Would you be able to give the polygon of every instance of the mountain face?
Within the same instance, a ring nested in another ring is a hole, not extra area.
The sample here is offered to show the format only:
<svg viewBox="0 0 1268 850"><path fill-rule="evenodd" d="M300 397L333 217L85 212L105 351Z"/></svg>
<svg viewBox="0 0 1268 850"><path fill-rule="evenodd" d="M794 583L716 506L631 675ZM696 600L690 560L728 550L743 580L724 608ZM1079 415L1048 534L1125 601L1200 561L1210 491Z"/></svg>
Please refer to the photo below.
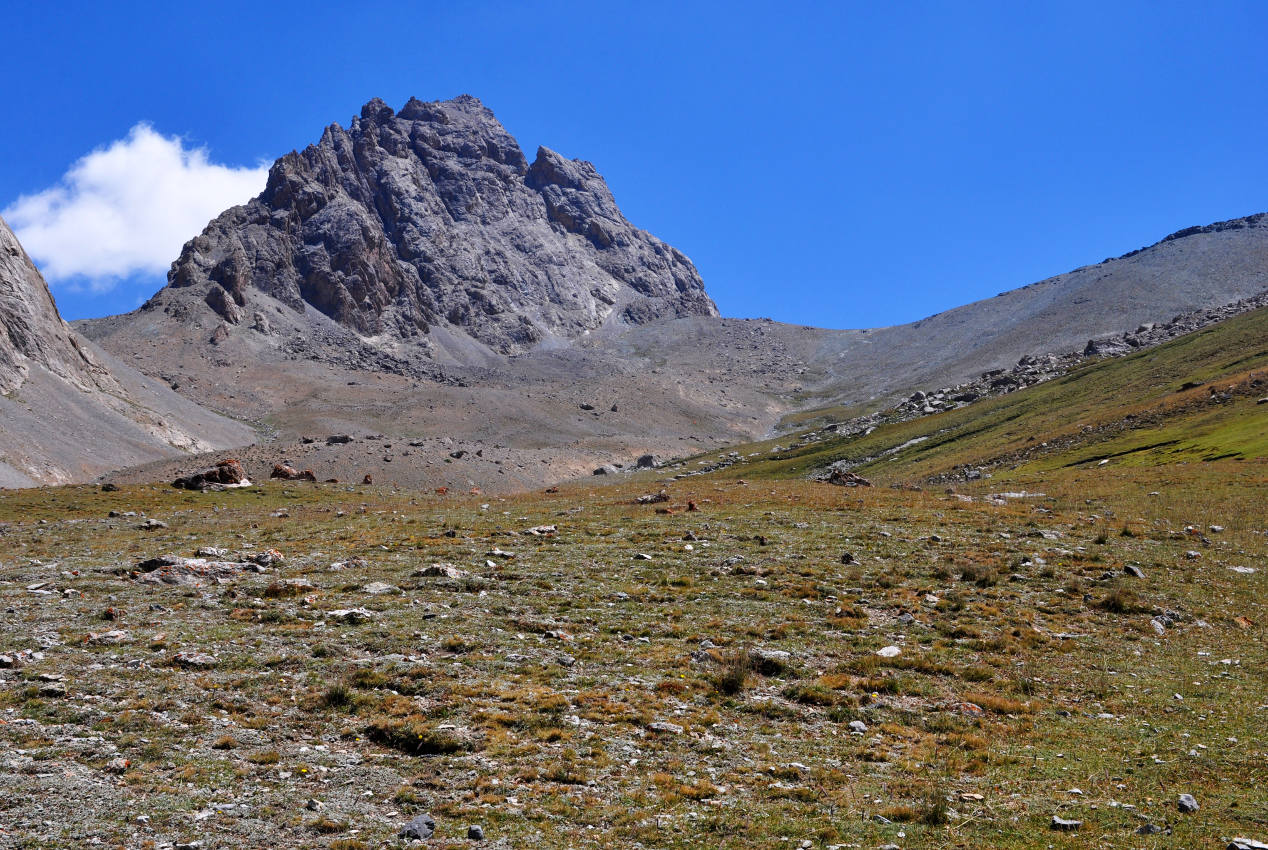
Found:
<svg viewBox="0 0 1268 850"><path fill-rule="evenodd" d="M317 144L276 161L262 195L220 215L182 249L164 288L136 312L78 323L77 328L114 355L198 402L246 420L267 422L275 439L239 456L254 475L283 459L318 476L460 490L508 491L546 484L641 455L679 456L764 435L807 411L832 407L851 416L924 390L957 385L1030 357L1084 350L1090 340L1247 298L1268 289L1268 218L1262 215L1179 232L1158 244L905 325L863 330L832 330L720 317L687 257L627 222L595 167L542 148L531 162L481 102L466 96L443 102L410 101L398 112L373 99L346 128L331 124Z"/></svg>
<svg viewBox="0 0 1268 850"><path fill-rule="evenodd" d="M96 362L78 337L60 317L48 287L6 223L0 218L0 395L11 393L23 384L34 363L80 388L117 389L114 381L100 364Z"/></svg>
<svg viewBox="0 0 1268 850"><path fill-rule="evenodd" d="M397 113L377 98L367 103L348 128L330 125L318 144L282 157L272 167L265 192L245 205L226 211L186 245L169 272L169 286L146 306L180 314L199 308L188 296L194 294L228 326L242 325L258 308L256 296L263 294L300 315L309 307L384 349L405 345L429 355L476 346L498 354L517 354L570 341L601 327L637 325L663 318L718 315L693 264L681 253L626 221L603 179L589 162L567 159L543 147L530 164L514 139L478 99L463 97L429 104L413 98ZM247 323L266 331L257 318Z"/></svg>
<svg viewBox="0 0 1268 850"><path fill-rule="evenodd" d="M210 451L255 441L253 430L202 408L95 347L61 319L47 285L5 222L0 218L0 487L83 482L120 466L138 464L192 452Z"/></svg>

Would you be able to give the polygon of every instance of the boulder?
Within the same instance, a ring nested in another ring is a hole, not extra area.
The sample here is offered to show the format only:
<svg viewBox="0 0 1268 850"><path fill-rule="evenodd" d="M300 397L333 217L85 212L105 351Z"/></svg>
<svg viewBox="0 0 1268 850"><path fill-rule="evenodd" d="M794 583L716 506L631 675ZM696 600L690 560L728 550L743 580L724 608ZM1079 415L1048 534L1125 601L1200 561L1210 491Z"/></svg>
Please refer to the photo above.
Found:
<svg viewBox="0 0 1268 850"><path fill-rule="evenodd" d="M436 824L432 816L428 813L423 813L413 818L399 830L398 837L404 840L425 840L434 836Z"/></svg>
<svg viewBox="0 0 1268 850"><path fill-rule="evenodd" d="M270 479L295 480L316 482L316 477L314 473L311 469L307 469L301 472L287 464L281 463L276 463L270 475Z"/></svg>
<svg viewBox="0 0 1268 850"><path fill-rule="evenodd" d="M233 487L245 487L251 484L242 465L235 459L229 458L220 461L212 468L188 476L176 478L171 486L181 489L205 491Z"/></svg>

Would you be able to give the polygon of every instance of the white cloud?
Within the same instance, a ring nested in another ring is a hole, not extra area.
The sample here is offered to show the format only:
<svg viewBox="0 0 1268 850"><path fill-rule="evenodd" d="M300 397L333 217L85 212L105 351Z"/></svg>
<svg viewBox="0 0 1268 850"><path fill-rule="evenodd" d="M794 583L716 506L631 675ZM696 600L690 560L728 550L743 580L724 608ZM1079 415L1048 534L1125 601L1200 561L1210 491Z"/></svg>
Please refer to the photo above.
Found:
<svg viewBox="0 0 1268 850"><path fill-rule="evenodd" d="M143 122L133 127L127 136L76 161L56 185L35 194L22 196L2 213L49 281L85 285L98 293L114 288L120 279L138 274L164 275L186 241L200 233L210 220L229 207L244 203L264 189L268 167L231 167L210 162L206 148L186 148L179 137L165 137Z"/></svg>

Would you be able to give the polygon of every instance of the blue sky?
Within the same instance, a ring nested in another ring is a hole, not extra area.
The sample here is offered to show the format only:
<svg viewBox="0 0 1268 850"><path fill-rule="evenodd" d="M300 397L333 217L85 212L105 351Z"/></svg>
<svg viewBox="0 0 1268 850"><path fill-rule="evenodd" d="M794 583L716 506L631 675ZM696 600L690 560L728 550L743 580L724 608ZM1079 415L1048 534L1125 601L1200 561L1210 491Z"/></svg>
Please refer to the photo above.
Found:
<svg viewBox="0 0 1268 850"><path fill-rule="evenodd" d="M835 327L875 326L908 321L1139 247L1183 227L1267 210L1267 5L1250 2L877 3L591 2L10 4L0 67L10 113L0 140L0 205L51 280L59 305L69 319L129 310L163 284L162 267L218 207L255 185L257 167L318 139L325 124L346 122L372 96L398 107L412 94L428 101L470 92L488 104L531 156L538 143L597 164L628 218L692 256L723 314Z"/></svg>

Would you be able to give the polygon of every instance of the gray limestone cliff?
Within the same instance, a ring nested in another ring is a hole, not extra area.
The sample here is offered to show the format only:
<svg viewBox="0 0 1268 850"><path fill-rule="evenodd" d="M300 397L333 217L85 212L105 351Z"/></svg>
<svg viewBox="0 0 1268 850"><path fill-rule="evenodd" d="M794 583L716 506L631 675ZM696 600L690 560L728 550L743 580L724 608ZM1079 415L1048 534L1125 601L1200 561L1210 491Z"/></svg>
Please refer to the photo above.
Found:
<svg viewBox="0 0 1268 850"><path fill-rule="evenodd" d="M109 374L95 359L68 325L62 320L46 283L6 223L0 218L0 395L11 393L23 384L33 363L83 389L113 389L116 384Z"/></svg>
<svg viewBox="0 0 1268 850"><path fill-rule="evenodd" d="M492 112L470 95L428 104L412 98L398 113L376 98L345 128L331 124L317 144L282 157L272 166L265 191L247 204L226 211L186 245L169 272L169 286L146 306L188 311L192 293L227 325L239 325L251 317L253 292L263 293L300 314L311 306L347 329L390 346L413 343L425 354L437 329L448 340L461 333L495 353L512 354L567 342L603 326L639 325L660 318L718 315L693 264L681 252L627 222L604 181L592 165L540 148L531 164Z"/></svg>

